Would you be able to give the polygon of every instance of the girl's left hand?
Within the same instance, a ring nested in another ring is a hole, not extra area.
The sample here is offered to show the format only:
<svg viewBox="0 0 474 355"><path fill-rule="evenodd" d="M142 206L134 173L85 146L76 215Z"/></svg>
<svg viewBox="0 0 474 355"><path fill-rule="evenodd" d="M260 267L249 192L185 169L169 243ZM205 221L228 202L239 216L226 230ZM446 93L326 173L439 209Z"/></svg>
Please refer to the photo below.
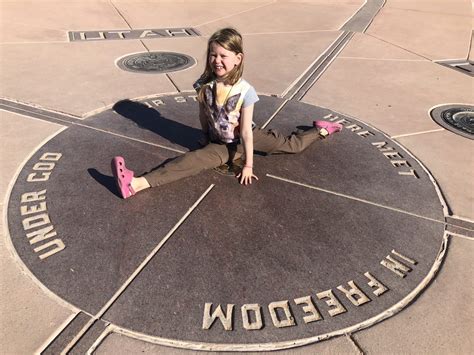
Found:
<svg viewBox="0 0 474 355"><path fill-rule="evenodd" d="M257 176L253 174L253 169L250 167L244 166L244 167L241 172L237 176L237 178L240 178L240 184L246 184L244 185L252 184L252 178L254 178L258 181L258 177Z"/></svg>

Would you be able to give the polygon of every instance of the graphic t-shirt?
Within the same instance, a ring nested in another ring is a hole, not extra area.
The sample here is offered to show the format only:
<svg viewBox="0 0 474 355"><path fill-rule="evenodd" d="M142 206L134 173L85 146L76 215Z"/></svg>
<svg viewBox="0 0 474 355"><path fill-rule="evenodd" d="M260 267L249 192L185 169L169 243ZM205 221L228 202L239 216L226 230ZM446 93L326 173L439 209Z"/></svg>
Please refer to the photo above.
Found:
<svg viewBox="0 0 474 355"><path fill-rule="evenodd" d="M203 95L203 103L205 107L209 126L209 132L211 140L217 140L226 143L235 143L239 141L240 137L240 113L241 109L253 104L259 100L254 88L245 80L241 79L231 87L219 86L213 81L202 86L201 90L204 90Z"/></svg>

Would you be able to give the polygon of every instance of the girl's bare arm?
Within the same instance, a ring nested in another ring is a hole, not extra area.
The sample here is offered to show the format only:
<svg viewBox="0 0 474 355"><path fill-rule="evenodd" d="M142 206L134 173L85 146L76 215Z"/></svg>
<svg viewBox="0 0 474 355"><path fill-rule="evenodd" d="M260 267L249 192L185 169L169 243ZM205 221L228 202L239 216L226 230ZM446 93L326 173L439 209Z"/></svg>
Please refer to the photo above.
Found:
<svg viewBox="0 0 474 355"><path fill-rule="evenodd" d="M252 127L253 113L254 105L250 105L241 109L240 126L240 131L242 139L246 158L244 167L241 173L236 177L240 178L240 183L246 185L252 183L252 178L259 179L253 173L253 136Z"/></svg>

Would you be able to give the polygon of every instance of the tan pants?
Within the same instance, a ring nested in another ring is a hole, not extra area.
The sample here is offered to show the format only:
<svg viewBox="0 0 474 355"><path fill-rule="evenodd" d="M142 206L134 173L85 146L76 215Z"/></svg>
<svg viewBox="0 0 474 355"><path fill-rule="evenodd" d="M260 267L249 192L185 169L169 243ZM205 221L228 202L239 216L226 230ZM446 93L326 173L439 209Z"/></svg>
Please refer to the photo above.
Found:
<svg viewBox="0 0 474 355"><path fill-rule="evenodd" d="M183 178L197 174L204 170L211 169L222 165L230 161L234 161L243 155L244 149L242 144L225 144L211 143L202 148L194 151L188 152L151 172L143 175L152 187L163 185ZM264 130L257 128L253 130L254 151L262 152L267 154L298 153L303 151L312 143L320 138L319 132L316 128L312 128L302 133L294 134L287 137L276 131L272 130Z"/></svg>

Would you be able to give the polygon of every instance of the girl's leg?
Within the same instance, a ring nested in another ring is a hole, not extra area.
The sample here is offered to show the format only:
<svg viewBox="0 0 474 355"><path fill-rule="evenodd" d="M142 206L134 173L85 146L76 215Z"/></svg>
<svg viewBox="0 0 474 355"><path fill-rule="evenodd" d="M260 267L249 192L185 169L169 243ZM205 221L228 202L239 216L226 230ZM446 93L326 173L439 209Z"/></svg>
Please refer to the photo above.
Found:
<svg viewBox="0 0 474 355"><path fill-rule="evenodd" d="M217 167L225 163L229 160L229 154L227 146L224 144L217 144L211 143L200 149L186 153L155 170L142 176L148 183L152 187L163 185L186 177L198 174L201 171Z"/></svg>
<svg viewBox="0 0 474 355"><path fill-rule="evenodd" d="M304 150L315 141L322 138L318 128L314 127L302 133L293 134L286 136L274 130L268 130L268 131L257 128L253 130L254 138L254 150L270 154L294 153L298 153Z"/></svg>

